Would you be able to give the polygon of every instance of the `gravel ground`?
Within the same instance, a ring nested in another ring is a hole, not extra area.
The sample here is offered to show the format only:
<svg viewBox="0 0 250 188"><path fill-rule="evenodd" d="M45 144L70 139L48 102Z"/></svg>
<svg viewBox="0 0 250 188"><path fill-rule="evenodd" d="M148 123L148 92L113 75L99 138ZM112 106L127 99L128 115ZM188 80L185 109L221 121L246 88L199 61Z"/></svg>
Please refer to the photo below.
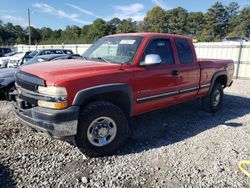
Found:
<svg viewBox="0 0 250 188"><path fill-rule="evenodd" d="M0 187L125 187L250 187L250 178L241 173L238 167L238 162L242 160L250 160L250 80L235 80L233 86L225 91L226 92L223 109L215 114L210 114L201 110L198 101L190 102L174 107L146 114L131 120L133 131L125 146L113 156L100 158L87 158L75 147L65 142L52 139L27 127L20 124L15 117L10 103L0 100Z"/></svg>

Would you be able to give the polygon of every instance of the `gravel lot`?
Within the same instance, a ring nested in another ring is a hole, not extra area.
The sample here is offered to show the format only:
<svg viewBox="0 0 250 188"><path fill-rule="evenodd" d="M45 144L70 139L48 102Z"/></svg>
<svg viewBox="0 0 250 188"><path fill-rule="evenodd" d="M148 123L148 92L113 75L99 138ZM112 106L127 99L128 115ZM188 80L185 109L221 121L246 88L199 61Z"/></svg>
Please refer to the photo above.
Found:
<svg viewBox="0 0 250 188"><path fill-rule="evenodd" d="M198 101L190 102L182 105L146 114L131 120L133 131L125 146L114 156L88 159L75 147L63 141L55 140L36 132L20 124L15 117L10 103L0 100L0 187L125 187L250 187L250 179L239 171L238 162L242 160L250 160L250 80L235 80L233 86L225 91L226 93L223 109L214 115L202 111Z"/></svg>

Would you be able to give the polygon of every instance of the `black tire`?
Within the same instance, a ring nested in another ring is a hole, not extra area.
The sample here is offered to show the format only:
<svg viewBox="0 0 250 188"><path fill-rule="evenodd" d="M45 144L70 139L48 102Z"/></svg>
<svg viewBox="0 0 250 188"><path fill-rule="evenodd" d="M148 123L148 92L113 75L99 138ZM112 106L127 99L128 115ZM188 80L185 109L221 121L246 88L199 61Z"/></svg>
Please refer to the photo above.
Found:
<svg viewBox="0 0 250 188"><path fill-rule="evenodd" d="M12 100L10 96L10 93L14 91L15 90L15 86L16 85L12 84L8 86L5 91L5 99L9 101L11 101Z"/></svg>
<svg viewBox="0 0 250 188"><path fill-rule="evenodd" d="M202 99L202 105L205 111L212 113L214 113L218 111L222 107L224 94L222 85L220 84L222 83L215 83L212 90L210 94ZM216 101L216 96L220 95L219 96L219 100L218 101L218 97Z"/></svg>
<svg viewBox="0 0 250 188"><path fill-rule="evenodd" d="M89 104L85 108L81 110L79 117L78 128L76 138L76 144L83 153L88 156L91 157L105 156L113 154L125 141L128 135L129 130L128 121L126 116L122 110L117 106L109 102L102 101L98 101ZM90 127L91 123L101 117L107 117L111 119L115 122L116 126L116 134L112 141L106 145L102 146L96 146L90 142L87 135Z"/></svg>

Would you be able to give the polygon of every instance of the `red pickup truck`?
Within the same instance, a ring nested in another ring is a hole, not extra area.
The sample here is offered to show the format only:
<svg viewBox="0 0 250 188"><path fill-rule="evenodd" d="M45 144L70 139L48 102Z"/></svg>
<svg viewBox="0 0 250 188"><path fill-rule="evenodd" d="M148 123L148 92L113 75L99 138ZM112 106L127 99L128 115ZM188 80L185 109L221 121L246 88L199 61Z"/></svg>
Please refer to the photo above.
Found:
<svg viewBox="0 0 250 188"><path fill-rule="evenodd" d="M184 36L153 33L136 33L134 34L123 34L107 36L100 39L95 43L83 54L84 60L63 60L57 63L48 62L22 67L16 74L16 90L14 106L16 114L23 123L57 138L69 137L74 138L76 144L87 156L97 156L110 155L124 143L129 132L128 118L144 113L195 99L202 99L202 103L205 109L210 112L215 112L221 108L223 99L223 89L231 85L234 69L233 61L229 60L197 59L194 47L190 38Z"/></svg>

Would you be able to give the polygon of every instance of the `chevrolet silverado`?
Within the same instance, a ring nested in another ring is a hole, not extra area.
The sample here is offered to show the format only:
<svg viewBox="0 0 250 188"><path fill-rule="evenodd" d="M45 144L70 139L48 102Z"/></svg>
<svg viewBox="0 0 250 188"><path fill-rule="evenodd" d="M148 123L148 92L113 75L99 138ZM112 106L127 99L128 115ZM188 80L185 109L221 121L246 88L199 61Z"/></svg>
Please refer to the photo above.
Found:
<svg viewBox="0 0 250 188"><path fill-rule="evenodd" d="M153 33L135 33L133 34L122 34L103 37L93 44L83 55L84 60L63 60L57 63L48 62L21 67L16 74L16 90L14 106L16 114L21 121L33 128L44 132L56 138L62 138L69 137L74 139L76 144L85 155L92 156L100 156L113 154L125 141L129 132L128 119L141 114L196 99L200 99L206 111L214 113L221 108L223 101L223 89L231 85L234 71L233 60L197 59L194 47L190 38L176 35Z"/></svg>

